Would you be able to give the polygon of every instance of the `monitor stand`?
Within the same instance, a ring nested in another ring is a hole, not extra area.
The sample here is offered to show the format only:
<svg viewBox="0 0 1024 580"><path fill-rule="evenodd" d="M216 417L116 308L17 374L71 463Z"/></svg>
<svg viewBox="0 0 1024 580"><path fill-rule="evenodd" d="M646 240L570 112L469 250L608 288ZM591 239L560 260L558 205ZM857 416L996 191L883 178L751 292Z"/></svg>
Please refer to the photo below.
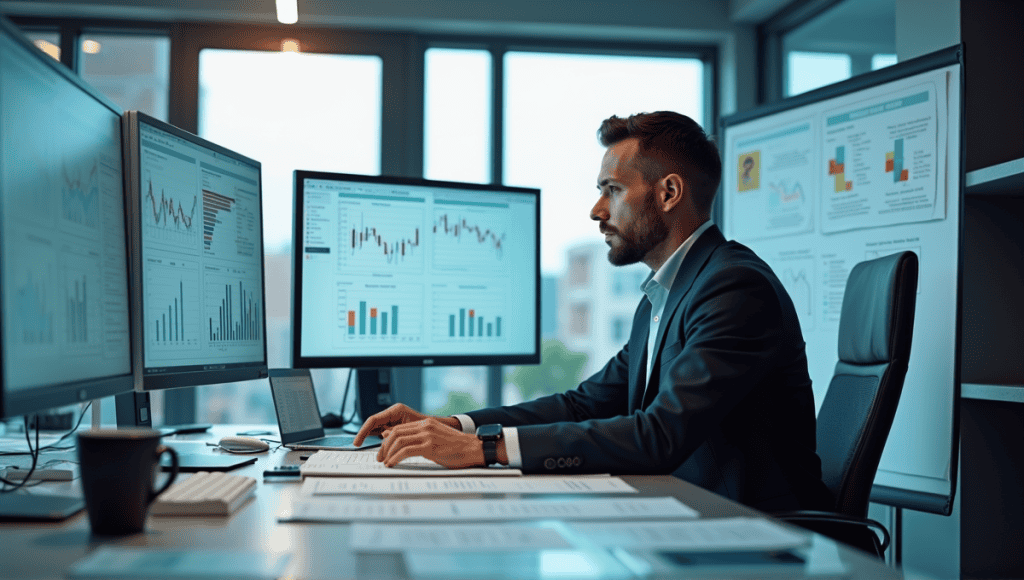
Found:
<svg viewBox="0 0 1024 580"><path fill-rule="evenodd" d="M391 385L392 381L392 368L377 368L375 369L363 369L357 370L357 389L360 419L364 421L371 416L389 407L392 403Z"/></svg>
<svg viewBox="0 0 1024 580"><path fill-rule="evenodd" d="M152 428L152 416L149 392L138 392L134 391L115 396L117 427L122 428L131 428L135 427ZM192 423L190 424L172 425L156 428L164 435L196 433L205 432L213 426L206 423Z"/></svg>

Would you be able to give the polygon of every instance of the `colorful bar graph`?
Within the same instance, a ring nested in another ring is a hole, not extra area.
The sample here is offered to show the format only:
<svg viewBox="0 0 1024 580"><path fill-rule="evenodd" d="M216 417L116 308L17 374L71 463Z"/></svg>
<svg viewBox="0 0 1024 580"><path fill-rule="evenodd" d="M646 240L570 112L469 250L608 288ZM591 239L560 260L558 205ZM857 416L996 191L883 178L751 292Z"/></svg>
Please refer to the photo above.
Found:
<svg viewBox="0 0 1024 580"><path fill-rule="evenodd" d="M366 301L359 301L359 311L353 310L346 311L347 317L347 335L377 335L379 330L379 335L398 335L398 306L393 304L390 308L390 313L381 308L375 307L369 307ZM369 309L369 321L367 321L367 309ZM357 316L358 318L358 334L357 331Z"/></svg>
<svg viewBox="0 0 1024 580"><path fill-rule="evenodd" d="M449 338L462 337L480 338L489 337L500 337L502 330L502 317L494 317L493 322L479 315L476 309L460 308L458 316L458 334L456 334L456 314L452 313L448 314L448 334Z"/></svg>
<svg viewBox="0 0 1024 580"><path fill-rule="evenodd" d="M837 146L834 158L829 159L829 175L834 177L834 191L837 193L852 190L852 181L845 180L845 146Z"/></svg>
<svg viewBox="0 0 1024 580"><path fill-rule="evenodd" d="M893 173L893 182L896 183L909 180L909 171L904 167L905 163L904 154L904 138L894 140L893 151L887 152L886 157L885 171Z"/></svg>

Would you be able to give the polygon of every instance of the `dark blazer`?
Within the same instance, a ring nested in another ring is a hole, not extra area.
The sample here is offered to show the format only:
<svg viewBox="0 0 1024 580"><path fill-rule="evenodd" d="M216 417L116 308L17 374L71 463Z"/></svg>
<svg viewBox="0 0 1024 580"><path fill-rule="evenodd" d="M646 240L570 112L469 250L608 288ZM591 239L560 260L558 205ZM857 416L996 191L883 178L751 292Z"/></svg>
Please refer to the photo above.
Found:
<svg viewBox="0 0 1024 580"><path fill-rule="evenodd" d="M802 335L792 301L768 265L742 244L725 240L719 229L713 225L697 239L683 260L668 297L658 336L649 387L643 400L651 306L645 296L636 311L628 344L602 369L573 390L516 405L467 413L477 425L497 423L517 427L524 473L570 474L575 473L670 474L760 510L829 509L834 502L822 481L820 460L815 451L815 410Z"/></svg>

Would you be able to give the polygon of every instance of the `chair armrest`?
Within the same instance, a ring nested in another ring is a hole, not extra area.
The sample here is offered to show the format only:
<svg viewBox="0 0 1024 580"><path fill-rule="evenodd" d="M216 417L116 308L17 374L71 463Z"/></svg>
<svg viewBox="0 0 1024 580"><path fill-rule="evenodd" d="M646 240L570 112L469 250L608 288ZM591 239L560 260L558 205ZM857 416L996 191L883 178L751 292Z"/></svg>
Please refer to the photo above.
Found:
<svg viewBox="0 0 1024 580"><path fill-rule="evenodd" d="M774 518L793 523L806 522L821 522L852 525L880 531L882 537L880 544L876 534L872 534L878 556L882 557L886 548L890 545L891 537L885 526L875 520L825 511L797 510L798 511L781 512L769 514Z"/></svg>

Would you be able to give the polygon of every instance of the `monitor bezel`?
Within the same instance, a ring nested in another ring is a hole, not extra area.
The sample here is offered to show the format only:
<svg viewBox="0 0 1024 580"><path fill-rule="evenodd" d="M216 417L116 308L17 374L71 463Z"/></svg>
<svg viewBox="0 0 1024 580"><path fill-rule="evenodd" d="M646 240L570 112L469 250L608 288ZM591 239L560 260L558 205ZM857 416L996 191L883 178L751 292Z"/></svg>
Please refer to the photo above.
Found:
<svg viewBox="0 0 1024 580"><path fill-rule="evenodd" d="M260 162L207 140L139 111L127 111L123 115L126 187L130 241L132 294L137 306L132 313L133 344L137 346L135 358L136 377L135 390L139 392L261 379L268 376L268 345L266 317L266 294L265 259L263 249L263 189L262 166ZM167 372L148 372L144 365L145 343L142 333L144 304L143 279L143 260L141 178L139 147L141 143L140 123L144 123L196 145L253 166L260 170L259 197L260 226L259 233L261 284L261 315L263 360L258 362L195 365L188 367L173 367Z"/></svg>
<svg viewBox="0 0 1024 580"><path fill-rule="evenodd" d="M541 350L541 282L540 259L541 228L540 217L541 202L538 188L444 181L391 176L376 176L303 170L294 170L292 265L292 299L291 308L292 330L292 366L296 368L362 368L514 365L539 363ZM303 182L307 179L316 179L392 185L456 189L478 191L483 194L498 193L529 195L536 197L535 212L536 233L535 240L534 273L535 285L534 341L533 352L521 354L480 354L436 355L368 356L362 355L322 357L324 356L302 356L302 262L301 258L304 189Z"/></svg>
<svg viewBox="0 0 1024 580"><path fill-rule="evenodd" d="M0 313L0 417L6 418L30 414L50 409L130 392L133 388L135 373L135 344L129 340L129 371L125 373L35 387L10 392L5 383L5 366L12 363L5 360L3 344L5 334L6 316ZM5 17L0 16L0 33L26 50L31 58L58 75L117 116L123 130L122 110L115 103L51 57L40 50L25 37L22 31ZM122 206L124 213L126 274L127 283L131 282L131 265L125 183L122 179ZM3 252L0 250L0 304L3 304L4 281ZM130 287L128 297L129 323L134 307ZM3 202L0 196L0 223L2 223ZM122 175L125 167L124 151L122 146Z"/></svg>

